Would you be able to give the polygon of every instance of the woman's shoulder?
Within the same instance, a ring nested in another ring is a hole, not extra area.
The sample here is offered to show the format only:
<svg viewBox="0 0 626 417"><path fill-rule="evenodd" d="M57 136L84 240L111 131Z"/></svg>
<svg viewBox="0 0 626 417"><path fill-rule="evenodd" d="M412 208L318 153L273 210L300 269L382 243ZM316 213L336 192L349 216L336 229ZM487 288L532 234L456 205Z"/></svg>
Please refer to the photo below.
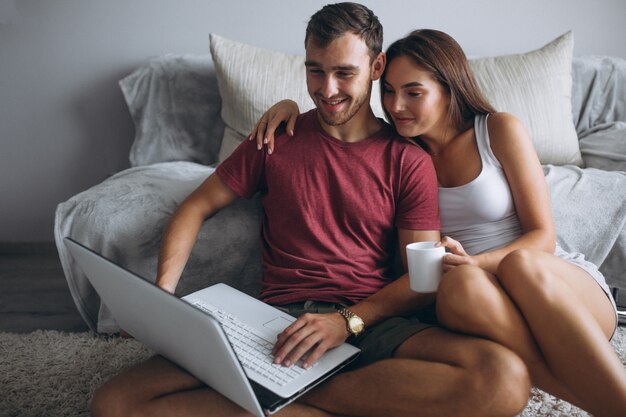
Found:
<svg viewBox="0 0 626 417"><path fill-rule="evenodd" d="M499 159L507 153L514 154L527 146L532 146L530 135L523 121L513 114L506 112L497 112L489 115L487 121L487 126L491 147L493 151Z"/></svg>
<svg viewBox="0 0 626 417"><path fill-rule="evenodd" d="M523 122L516 115L506 112L497 112L489 115L487 119L487 127L489 134L490 140L492 143L505 142L512 140L512 138L518 138L528 136L528 132Z"/></svg>
<svg viewBox="0 0 626 417"><path fill-rule="evenodd" d="M511 113L505 112L496 112L488 115L487 121L487 125L490 130L505 131L518 128L524 124L518 117Z"/></svg>

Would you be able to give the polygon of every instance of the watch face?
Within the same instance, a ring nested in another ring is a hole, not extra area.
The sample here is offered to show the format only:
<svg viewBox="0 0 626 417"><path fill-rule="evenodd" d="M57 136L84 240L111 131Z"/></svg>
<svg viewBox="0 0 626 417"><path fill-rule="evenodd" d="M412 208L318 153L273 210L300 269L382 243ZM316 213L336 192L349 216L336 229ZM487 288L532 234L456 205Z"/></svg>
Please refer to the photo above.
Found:
<svg viewBox="0 0 626 417"><path fill-rule="evenodd" d="M364 323L363 322L360 318L356 317L353 317L349 319L349 326L352 331L357 334L361 332L362 331L364 327Z"/></svg>

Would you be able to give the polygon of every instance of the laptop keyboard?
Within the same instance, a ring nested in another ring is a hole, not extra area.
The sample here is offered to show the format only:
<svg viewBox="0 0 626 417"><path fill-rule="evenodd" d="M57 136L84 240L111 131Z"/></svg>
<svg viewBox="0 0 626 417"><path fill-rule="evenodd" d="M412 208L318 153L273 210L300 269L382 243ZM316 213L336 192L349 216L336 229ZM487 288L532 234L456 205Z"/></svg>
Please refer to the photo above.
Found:
<svg viewBox="0 0 626 417"><path fill-rule="evenodd" d="M273 358L271 354L273 343L265 339L254 329L230 314L210 304L203 302L194 301L193 305L210 314L219 321L246 373L250 378L250 372L252 372L265 377L281 386L283 386L310 369L305 369L299 366L286 367L273 363Z"/></svg>

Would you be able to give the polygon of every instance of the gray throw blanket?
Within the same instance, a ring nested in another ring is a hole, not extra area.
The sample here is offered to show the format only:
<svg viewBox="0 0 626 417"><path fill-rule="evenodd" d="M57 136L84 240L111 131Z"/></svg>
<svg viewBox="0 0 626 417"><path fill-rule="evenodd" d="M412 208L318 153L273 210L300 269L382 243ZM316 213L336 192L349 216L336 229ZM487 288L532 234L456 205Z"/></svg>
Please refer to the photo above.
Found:
<svg viewBox="0 0 626 417"><path fill-rule="evenodd" d="M626 60L613 57L587 57L573 59L573 78L572 105L581 152L586 166L611 171L626 171Z"/></svg>

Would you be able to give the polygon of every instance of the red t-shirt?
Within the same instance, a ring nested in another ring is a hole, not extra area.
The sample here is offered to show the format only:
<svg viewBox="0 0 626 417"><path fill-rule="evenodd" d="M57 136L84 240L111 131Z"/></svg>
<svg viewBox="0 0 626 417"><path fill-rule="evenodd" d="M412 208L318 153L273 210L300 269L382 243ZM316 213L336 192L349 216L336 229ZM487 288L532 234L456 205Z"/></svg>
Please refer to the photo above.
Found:
<svg viewBox="0 0 626 417"><path fill-rule="evenodd" d="M321 127L315 109L298 117L294 138L282 133L275 137L276 148L272 155L257 150L255 141L245 141L216 170L221 180L239 196L249 198L260 191L264 212L261 230L264 270L261 299L272 304L282 304L310 300L353 304L373 294L390 282L391 258L397 246L397 228L416 230L439 230L437 180L431 159L421 148L398 136L388 124L372 137L356 143L346 143L327 134Z"/></svg>

